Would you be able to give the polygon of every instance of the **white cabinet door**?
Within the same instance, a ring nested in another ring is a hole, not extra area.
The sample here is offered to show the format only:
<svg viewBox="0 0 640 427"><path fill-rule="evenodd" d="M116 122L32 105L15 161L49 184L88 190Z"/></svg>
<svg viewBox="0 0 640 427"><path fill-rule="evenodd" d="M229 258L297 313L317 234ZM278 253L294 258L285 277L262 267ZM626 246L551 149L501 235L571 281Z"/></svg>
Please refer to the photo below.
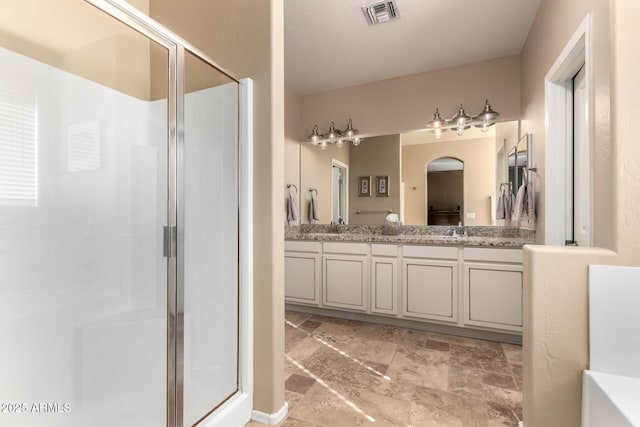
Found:
<svg viewBox="0 0 640 427"><path fill-rule="evenodd" d="M371 311L376 313L393 314L397 314L397 293L398 271L398 262L397 258L372 257L371 266L371 290L372 296L371 307Z"/></svg>
<svg viewBox="0 0 640 427"><path fill-rule="evenodd" d="M464 284L465 318L464 323L468 325L479 326L518 332L522 331L522 306L523 284L522 265L517 265L482 263L464 263Z"/></svg>
<svg viewBox="0 0 640 427"><path fill-rule="evenodd" d="M331 254L323 256L323 305L331 307L345 308L350 309L364 311L368 309L367 299L368 277L368 257L364 256L336 255Z"/></svg>
<svg viewBox="0 0 640 427"><path fill-rule="evenodd" d="M290 302L319 305L320 301L319 293L320 287L320 254L293 252L285 252L285 301Z"/></svg>
<svg viewBox="0 0 640 427"><path fill-rule="evenodd" d="M403 315L407 316L444 321L451 322L457 322L457 312L458 262L422 259L403 259Z"/></svg>

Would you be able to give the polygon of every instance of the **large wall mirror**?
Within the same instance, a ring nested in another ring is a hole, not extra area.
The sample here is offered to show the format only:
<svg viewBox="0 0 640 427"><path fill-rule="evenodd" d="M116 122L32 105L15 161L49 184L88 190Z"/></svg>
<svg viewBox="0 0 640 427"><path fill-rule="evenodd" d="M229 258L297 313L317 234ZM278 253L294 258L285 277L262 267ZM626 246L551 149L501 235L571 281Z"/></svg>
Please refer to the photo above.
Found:
<svg viewBox="0 0 640 427"><path fill-rule="evenodd" d="M326 224L341 218L347 224L382 224L390 211L399 214L405 225L456 224L485 226L502 224L496 220L494 203L502 182L509 181L515 193L521 181L522 170L530 165L531 149L531 136L527 135L519 141L519 122L500 122L485 132L472 128L459 137L455 132L445 133L439 140L427 132L418 132L368 137L359 146L346 145L341 148L330 146L324 151L308 144L302 144L300 154L301 189L317 188L319 219L314 222ZM378 177L387 177L387 194L382 198L373 190L367 197L358 196L359 182L368 176L373 188ZM308 223L308 200L303 196L301 200L301 223ZM349 172L343 176L343 186L336 185L341 175L333 168L337 163L345 166ZM344 210L338 212L336 205L342 206Z"/></svg>

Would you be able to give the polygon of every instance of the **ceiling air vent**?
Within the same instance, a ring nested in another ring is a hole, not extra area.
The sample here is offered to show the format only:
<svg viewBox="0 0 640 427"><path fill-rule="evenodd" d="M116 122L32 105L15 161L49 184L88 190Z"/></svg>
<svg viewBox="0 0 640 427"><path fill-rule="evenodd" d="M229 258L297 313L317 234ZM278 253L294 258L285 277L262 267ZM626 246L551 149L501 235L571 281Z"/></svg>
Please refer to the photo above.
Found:
<svg viewBox="0 0 640 427"><path fill-rule="evenodd" d="M390 21L399 17L398 10L395 1L390 1L386 0L371 4L367 6L363 6L362 9L369 25L374 25Z"/></svg>

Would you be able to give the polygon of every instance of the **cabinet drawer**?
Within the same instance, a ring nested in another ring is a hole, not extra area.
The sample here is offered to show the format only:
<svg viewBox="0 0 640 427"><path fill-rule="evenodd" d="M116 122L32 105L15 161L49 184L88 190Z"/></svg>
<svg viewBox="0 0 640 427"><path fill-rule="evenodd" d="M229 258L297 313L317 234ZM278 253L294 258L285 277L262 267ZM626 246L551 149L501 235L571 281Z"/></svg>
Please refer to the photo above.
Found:
<svg viewBox="0 0 640 427"><path fill-rule="evenodd" d="M464 248L463 252L465 261L483 261L496 262L517 263L521 264L523 261L522 249L484 248Z"/></svg>
<svg viewBox="0 0 640 427"><path fill-rule="evenodd" d="M434 246L419 246L405 245L403 248L403 257L418 258L447 259L458 259L458 247Z"/></svg>
<svg viewBox="0 0 640 427"><path fill-rule="evenodd" d="M328 242L323 242L323 251L326 253L347 254L364 255L368 255L368 247L366 243L360 243Z"/></svg>
<svg viewBox="0 0 640 427"><path fill-rule="evenodd" d="M319 253L321 250L321 243L314 241L285 241L285 251L305 252L310 253Z"/></svg>
<svg viewBox="0 0 640 427"><path fill-rule="evenodd" d="M399 249L397 245L381 244L372 244L371 251L371 256L383 256L398 257L398 249Z"/></svg>

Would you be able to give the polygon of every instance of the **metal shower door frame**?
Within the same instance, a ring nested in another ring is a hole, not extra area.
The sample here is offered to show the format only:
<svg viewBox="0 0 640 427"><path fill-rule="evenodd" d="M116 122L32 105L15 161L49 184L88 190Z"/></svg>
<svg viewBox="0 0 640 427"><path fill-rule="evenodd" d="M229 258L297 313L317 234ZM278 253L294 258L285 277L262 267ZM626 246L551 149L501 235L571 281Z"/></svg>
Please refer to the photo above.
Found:
<svg viewBox="0 0 640 427"><path fill-rule="evenodd" d="M167 49L169 55L168 84L168 138L167 225L164 230L165 252L167 261L167 427L182 427L184 418L184 279L183 262L177 262L184 259L184 227L179 227L179 223L184 217L184 202L180 201L183 179L180 175L183 169L179 165L184 145L184 110L185 52L190 52L238 84L241 92L249 91L248 102L252 103L251 95L252 83L249 79L241 80L217 63L212 58L122 0L84 0L97 8ZM238 388L232 397L237 394L241 387L252 389L251 372L242 372L240 367L247 364L247 353L251 354L251 348L245 349L238 346ZM251 173L245 170L243 176L237 177L240 188L239 202L244 205L244 209L250 208ZM245 135L244 127L240 126L241 149L250 169L252 165L251 151L252 145L251 135ZM244 120L248 121L245 125L252 127L252 115L250 111L244 111L248 108L245 104L238 113L239 121ZM250 237L252 233L251 219L239 214L240 225ZM252 281L252 275L250 265L247 271L239 271L240 281ZM251 241L243 240L245 247L239 250L244 254L251 253ZM245 316L240 322L250 330L251 316ZM251 293L247 292L249 296L243 299L243 304L251 301ZM242 329L239 324L238 334L243 333Z"/></svg>

